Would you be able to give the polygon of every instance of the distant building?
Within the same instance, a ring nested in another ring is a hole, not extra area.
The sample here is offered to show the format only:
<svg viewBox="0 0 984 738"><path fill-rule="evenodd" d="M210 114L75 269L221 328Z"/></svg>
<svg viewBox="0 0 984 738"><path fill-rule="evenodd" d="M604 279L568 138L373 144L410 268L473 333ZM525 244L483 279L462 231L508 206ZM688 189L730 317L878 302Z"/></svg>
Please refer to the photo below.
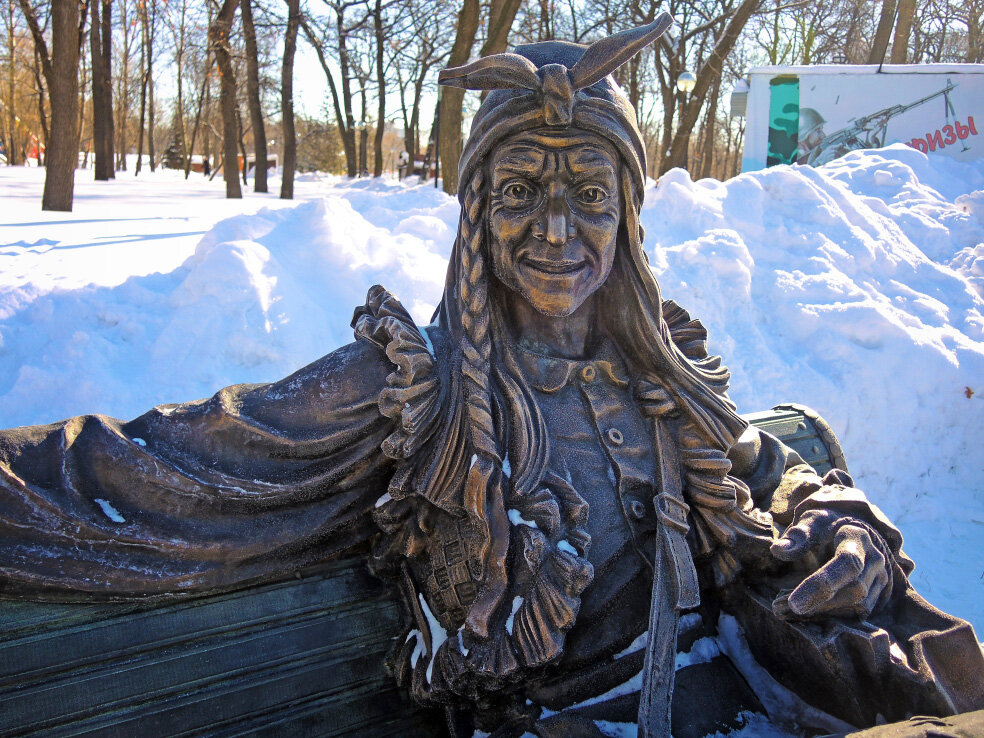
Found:
<svg viewBox="0 0 984 738"><path fill-rule="evenodd" d="M746 80L740 80L732 94L732 114L747 116L742 171L753 171L777 164L795 163L818 166L850 151L902 142L927 153L941 152L956 159L966 161L984 157L984 64L936 64L932 65L851 65L773 66L751 69Z"/></svg>

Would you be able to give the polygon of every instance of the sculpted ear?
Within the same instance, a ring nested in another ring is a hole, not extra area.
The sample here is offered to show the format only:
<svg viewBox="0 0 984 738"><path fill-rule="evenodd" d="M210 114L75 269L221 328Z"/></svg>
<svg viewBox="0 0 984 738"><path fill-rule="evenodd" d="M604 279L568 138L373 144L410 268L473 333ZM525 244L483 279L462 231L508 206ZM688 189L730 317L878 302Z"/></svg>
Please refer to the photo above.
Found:
<svg viewBox="0 0 984 738"><path fill-rule="evenodd" d="M651 24L620 32L592 44L569 72L573 89L581 89L591 86L626 63L646 46L653 42L667 30L674 21L672 16L664 10Z"/></svg>
<svg viewBox="0 0 984 738"><path fill-rule="evenodd" d="M473 90L487 90L513 88L523 88L535 91L540 88L540 81L537 75L537 69L531 61L522 56L512 53L501 53L480 58L473 62L459 67L445 69L440 72L438 80L441 85Z"/></svg>

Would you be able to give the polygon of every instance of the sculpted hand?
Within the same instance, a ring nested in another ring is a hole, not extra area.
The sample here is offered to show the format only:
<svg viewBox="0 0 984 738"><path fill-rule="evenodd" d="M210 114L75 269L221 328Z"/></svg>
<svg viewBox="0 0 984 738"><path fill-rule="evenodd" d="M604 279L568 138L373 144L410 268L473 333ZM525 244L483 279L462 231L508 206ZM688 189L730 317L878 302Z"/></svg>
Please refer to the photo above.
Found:
<svg viewBox="0 0 984 738"><path fill-rule="evenodd" d="M816 511L808 511L771 546L772 555L783 561L808 563L812 560L823 563L809 567L817 569L790 592L782 594L772 603L774 612L784 618L813 618L832 616L865 618L879 605L888 599L891 593L892 576L891 561L881 538L860 521Z"/></svg>

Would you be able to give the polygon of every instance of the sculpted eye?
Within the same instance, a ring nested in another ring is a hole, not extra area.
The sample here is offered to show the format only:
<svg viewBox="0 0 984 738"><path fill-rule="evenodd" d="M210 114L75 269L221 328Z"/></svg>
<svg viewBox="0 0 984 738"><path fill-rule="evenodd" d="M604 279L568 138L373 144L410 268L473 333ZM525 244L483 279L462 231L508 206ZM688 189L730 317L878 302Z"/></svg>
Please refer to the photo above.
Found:
<svg viewBox="0 0 984 738"><path fill-rule="evenodd" d="M511 201L515 204L527 204L533 201L536 196L535 190L529 185L522 182L511 182L503 190L503 196L507 201Z"/></svg>
<svg viewBox="0 0 984 738"><path fill-rule="evenodd" d="M608 197L608 193L600 187L592 185L587 185L576 192L575 199L582 204L598 204L604 202Z"/></svg>

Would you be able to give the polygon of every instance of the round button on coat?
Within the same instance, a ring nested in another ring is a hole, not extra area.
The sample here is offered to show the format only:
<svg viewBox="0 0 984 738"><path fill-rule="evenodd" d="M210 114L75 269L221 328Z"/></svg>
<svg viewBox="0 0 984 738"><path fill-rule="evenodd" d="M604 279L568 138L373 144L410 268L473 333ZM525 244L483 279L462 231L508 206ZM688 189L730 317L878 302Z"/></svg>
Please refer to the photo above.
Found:
<svg viewBox="0 0 984 738"><path fill-rule="evenodd" d="M596 371L594 367L590 364L585 366L582 370L581 374L584 381L589 382L593 381L596 375Z"/></svg>
<svg viewBox="0 0 984 738"><path fill-rule="evenodd" d="M633 500L629 505L631 513L636 519L640 519L644 518L645 514L645 507L643 503L638 500Z"/></svg>
<svg viewBox="0 0 984 738"><path fill-rule="evenodd" d="M617 428L612 428L607 431L607 436L609 440L613 445L618 446L622 445L624 441L623 435Z"/></svg>

